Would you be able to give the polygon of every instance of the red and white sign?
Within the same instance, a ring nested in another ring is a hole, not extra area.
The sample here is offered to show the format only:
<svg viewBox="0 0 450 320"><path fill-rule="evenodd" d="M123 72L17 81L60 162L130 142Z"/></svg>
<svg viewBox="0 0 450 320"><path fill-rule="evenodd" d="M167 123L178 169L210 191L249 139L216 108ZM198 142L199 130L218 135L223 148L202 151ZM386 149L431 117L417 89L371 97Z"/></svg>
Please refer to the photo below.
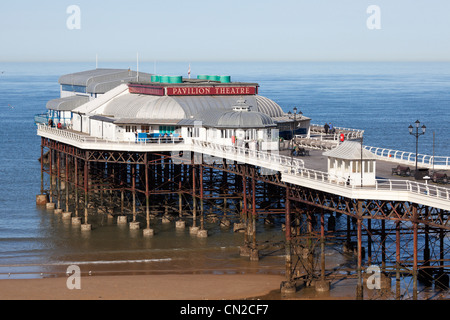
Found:
<svg viewBox="0 0 450 320"><path fill-rule="evenodd" d="M162 96L217 96L240 95L254 95L259 93L256 86L209 86L202 87L200 86L191 87L185 86L166 86L168 87L160 86L136 84L129 84L129 92L132 93L149 95Z"/></svg>
<svg viewBox="0 0 450 320"><path fill-rule="evenodd" d="M142 94L160 96L165 96L164 87L154 86L150 86L135 84L129 84L129 92L132 93Z"/></svg>
<svg viewBox="0 0 450 320"><path fill-rule="evenodd" d="M253 86L246 86L238 87L225 86L221 87L166 87L166 95L171 96L197 96L220 95L253 95L257 94L257 88Z"/></svg>

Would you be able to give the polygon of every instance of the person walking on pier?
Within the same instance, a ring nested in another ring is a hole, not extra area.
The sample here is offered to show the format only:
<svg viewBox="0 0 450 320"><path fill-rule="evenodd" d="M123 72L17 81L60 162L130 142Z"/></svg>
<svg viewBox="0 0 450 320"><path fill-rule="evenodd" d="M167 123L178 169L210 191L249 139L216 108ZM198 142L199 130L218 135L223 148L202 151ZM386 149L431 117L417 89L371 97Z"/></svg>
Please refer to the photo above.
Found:
<svg viewBox="0 0 450 320"><path fill-rule="evenodd" d="M330 128L328 124L329 123L325 123L324 127L325 133L326 134L328 134L329 128Z"/></svg>

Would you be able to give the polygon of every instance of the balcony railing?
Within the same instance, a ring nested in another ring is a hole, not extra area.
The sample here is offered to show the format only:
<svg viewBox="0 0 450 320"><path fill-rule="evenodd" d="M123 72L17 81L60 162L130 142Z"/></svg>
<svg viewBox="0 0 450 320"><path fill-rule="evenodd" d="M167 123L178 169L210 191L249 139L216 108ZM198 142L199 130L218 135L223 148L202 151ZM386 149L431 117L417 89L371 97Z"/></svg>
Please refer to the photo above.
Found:
<svg viewBox="0 0 450 320"><path fill-rule="evenodd" d="M294 169L304 168L304 161L300 159L286 156L278 154L278 150L268 151L253 150L248 148L220 144L196 139L192 139L192 142L195 148L195 151L198 151L212 155L221 157L232 160L245 161L251 163L258 163L267 165L267 169L272 169L280 171L279 168L290 168L290 170L296 170Z"/></svg>
<svg viewBox="0 0 450 320"><path fill-rule="evenodd" d="M285 173L294 176L309 179L313 181L320 182L325 184L338 186L346 189L370 191L403 191L436 199L450 201L450 193L450 189L436 185L406 180L392 179L375 179L375 185L361 187L358 183L352 183L354 182L325 172L303 168L305 169L297 169L294 173L286 171ZM449 201L448 206L450 209L450 203Z"/></svg>
<svg viewBox="0 0 450 320"><path fill-rule="evenodd" d="M133 145L137 144L142 145L146 145L163 144L170 143L175 144L182 143L184 139L177 137L170 137L146 138L144 139L140 138L133 141L118 141L110 140L94 137L84 134L74 132L69 130L61 129L42 124L38 124L38 132L47 133L66 139L67 139L81 143L98 143L120 145Z"/></svg>
<svg viewBox="0 0 450 320"><path fill-rule="evenodd" d="M364 148L371 152L380 158L387 161L399 162L414 165L416 158L416 154L411 152L401 151L378 147L364 146ZM450 169L450 157L436 156L427 155L421 154L417 154L417 161L419 166L430 168L441 169Z"/></svg>
<svg viewBox="0 0 450 320"><path fill-rule="evenodd" d="M230 145L225 145L196 139L192 139L192 144L182 144L192 151L207 154L216 157L221 157L228 160L237 161L260 166L280 172L288 176L311 180L327 186L339 187L345 190L378 191L402 191L435 199L446 201L446 206L450 207L450 189L430 184L406 180L384 179L375 179L375 185L362 187L358 184L325 172L305 168L304 161L301 159L280 155L277 150L271 151L263 151ZM156 138L138 142L127 141L109 141L73 132L69 130L63 130L50 127L46 125L38 124L38 133L47 133L70 141L81 143L100 143L118 145L140 145L145 146L168 143L171 144L183 142L182 140Z"/></svg>

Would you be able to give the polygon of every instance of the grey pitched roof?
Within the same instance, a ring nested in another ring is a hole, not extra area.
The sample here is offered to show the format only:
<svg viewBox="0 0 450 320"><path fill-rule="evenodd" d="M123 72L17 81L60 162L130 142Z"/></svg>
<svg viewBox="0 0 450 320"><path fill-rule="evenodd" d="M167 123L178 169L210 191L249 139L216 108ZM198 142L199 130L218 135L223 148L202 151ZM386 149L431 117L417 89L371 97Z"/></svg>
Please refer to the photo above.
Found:
<svg viewBox="0 0 450 320"><path fill-rule="evenodd" d="M323 153L324 156L340 159L349 160L361 160L361 143L356 141L345 141L337 147L329 151ZM372 160L377 159L375 155L369 151L363 148L362 151L363 151L362 156L363 160Z"/></svg>
<svg viewBox="0 0 450 320"><path fill-rule="evenodd" d="M95 116L91 116L90 119L93 120L101 121L103 122L114 123L114 119L106 116L94 115Z"/></svg>
<svg viewBox="0 0 450 320"><path fill-rule="evenodd" d="M85 96L82 96L77 95L73 96L63 98L55 99L54 99L47 102L46 107L46 108L50 110L65 111L71 111L76 108L88 102L89 102L89 97Z"/></svg>
<svg viewBox="0 0 450 320"><path fill-rule="evenodd" d="M97 69L64 75L59 78L59 83L62 85L69 85L86 87L86 93L104 93L116 87L122 83L127 83L137 80L137 73L138 72L126 69ZM139 73L139 80L150 81L151 79L151 74L145 73Z"/></svg>

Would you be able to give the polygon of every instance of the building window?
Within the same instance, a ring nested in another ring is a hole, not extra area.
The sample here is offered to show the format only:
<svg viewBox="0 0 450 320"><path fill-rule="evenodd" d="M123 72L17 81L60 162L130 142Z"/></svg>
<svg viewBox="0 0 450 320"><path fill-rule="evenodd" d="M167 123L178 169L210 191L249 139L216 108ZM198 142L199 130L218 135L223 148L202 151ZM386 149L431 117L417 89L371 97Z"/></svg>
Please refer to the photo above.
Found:
<svg viewBox="0 0 450 320"><path fill-rule="evenodd" d="M364 172L368 173L371 172L369 173L373 172L373 162L371 161L364 161L365 165Z"/></svg>
<svg viewBox="0 0 450 320"><path fill-rule="evenodd" d="M160 133L163 134L168 133L166 134L171 134L175 131L175 127L173 126L160 126L159 129Z"/></svg>
<svg viewBox="0 0 450 320"><path fill-rule="evenodd" d="M232 129L227 129L225 130L221 130L221 138L232 138L232 137L234 133Z"/></svg>
<svg viewBox="0 0 450 320"><path fill-rule="evenodd" d="M125 129L126 129L125 131L129 133L130 132L136 132L137 130L137 126L126 126Z"/></svg>
<svg viewBox="0 0 450 320"><path fill-rule="evenodd" d="M63 91L73 92L82 93L86 93L86 87L84 86L72 85L62 84L61 87Z"/></svg>
<svg viewBox="0 0 450 320"><path fill-rule="evenodd" d="M149 133L150 131L150 127L148 126L142 126L141 128L141 132L145 133Z"/></svg>

